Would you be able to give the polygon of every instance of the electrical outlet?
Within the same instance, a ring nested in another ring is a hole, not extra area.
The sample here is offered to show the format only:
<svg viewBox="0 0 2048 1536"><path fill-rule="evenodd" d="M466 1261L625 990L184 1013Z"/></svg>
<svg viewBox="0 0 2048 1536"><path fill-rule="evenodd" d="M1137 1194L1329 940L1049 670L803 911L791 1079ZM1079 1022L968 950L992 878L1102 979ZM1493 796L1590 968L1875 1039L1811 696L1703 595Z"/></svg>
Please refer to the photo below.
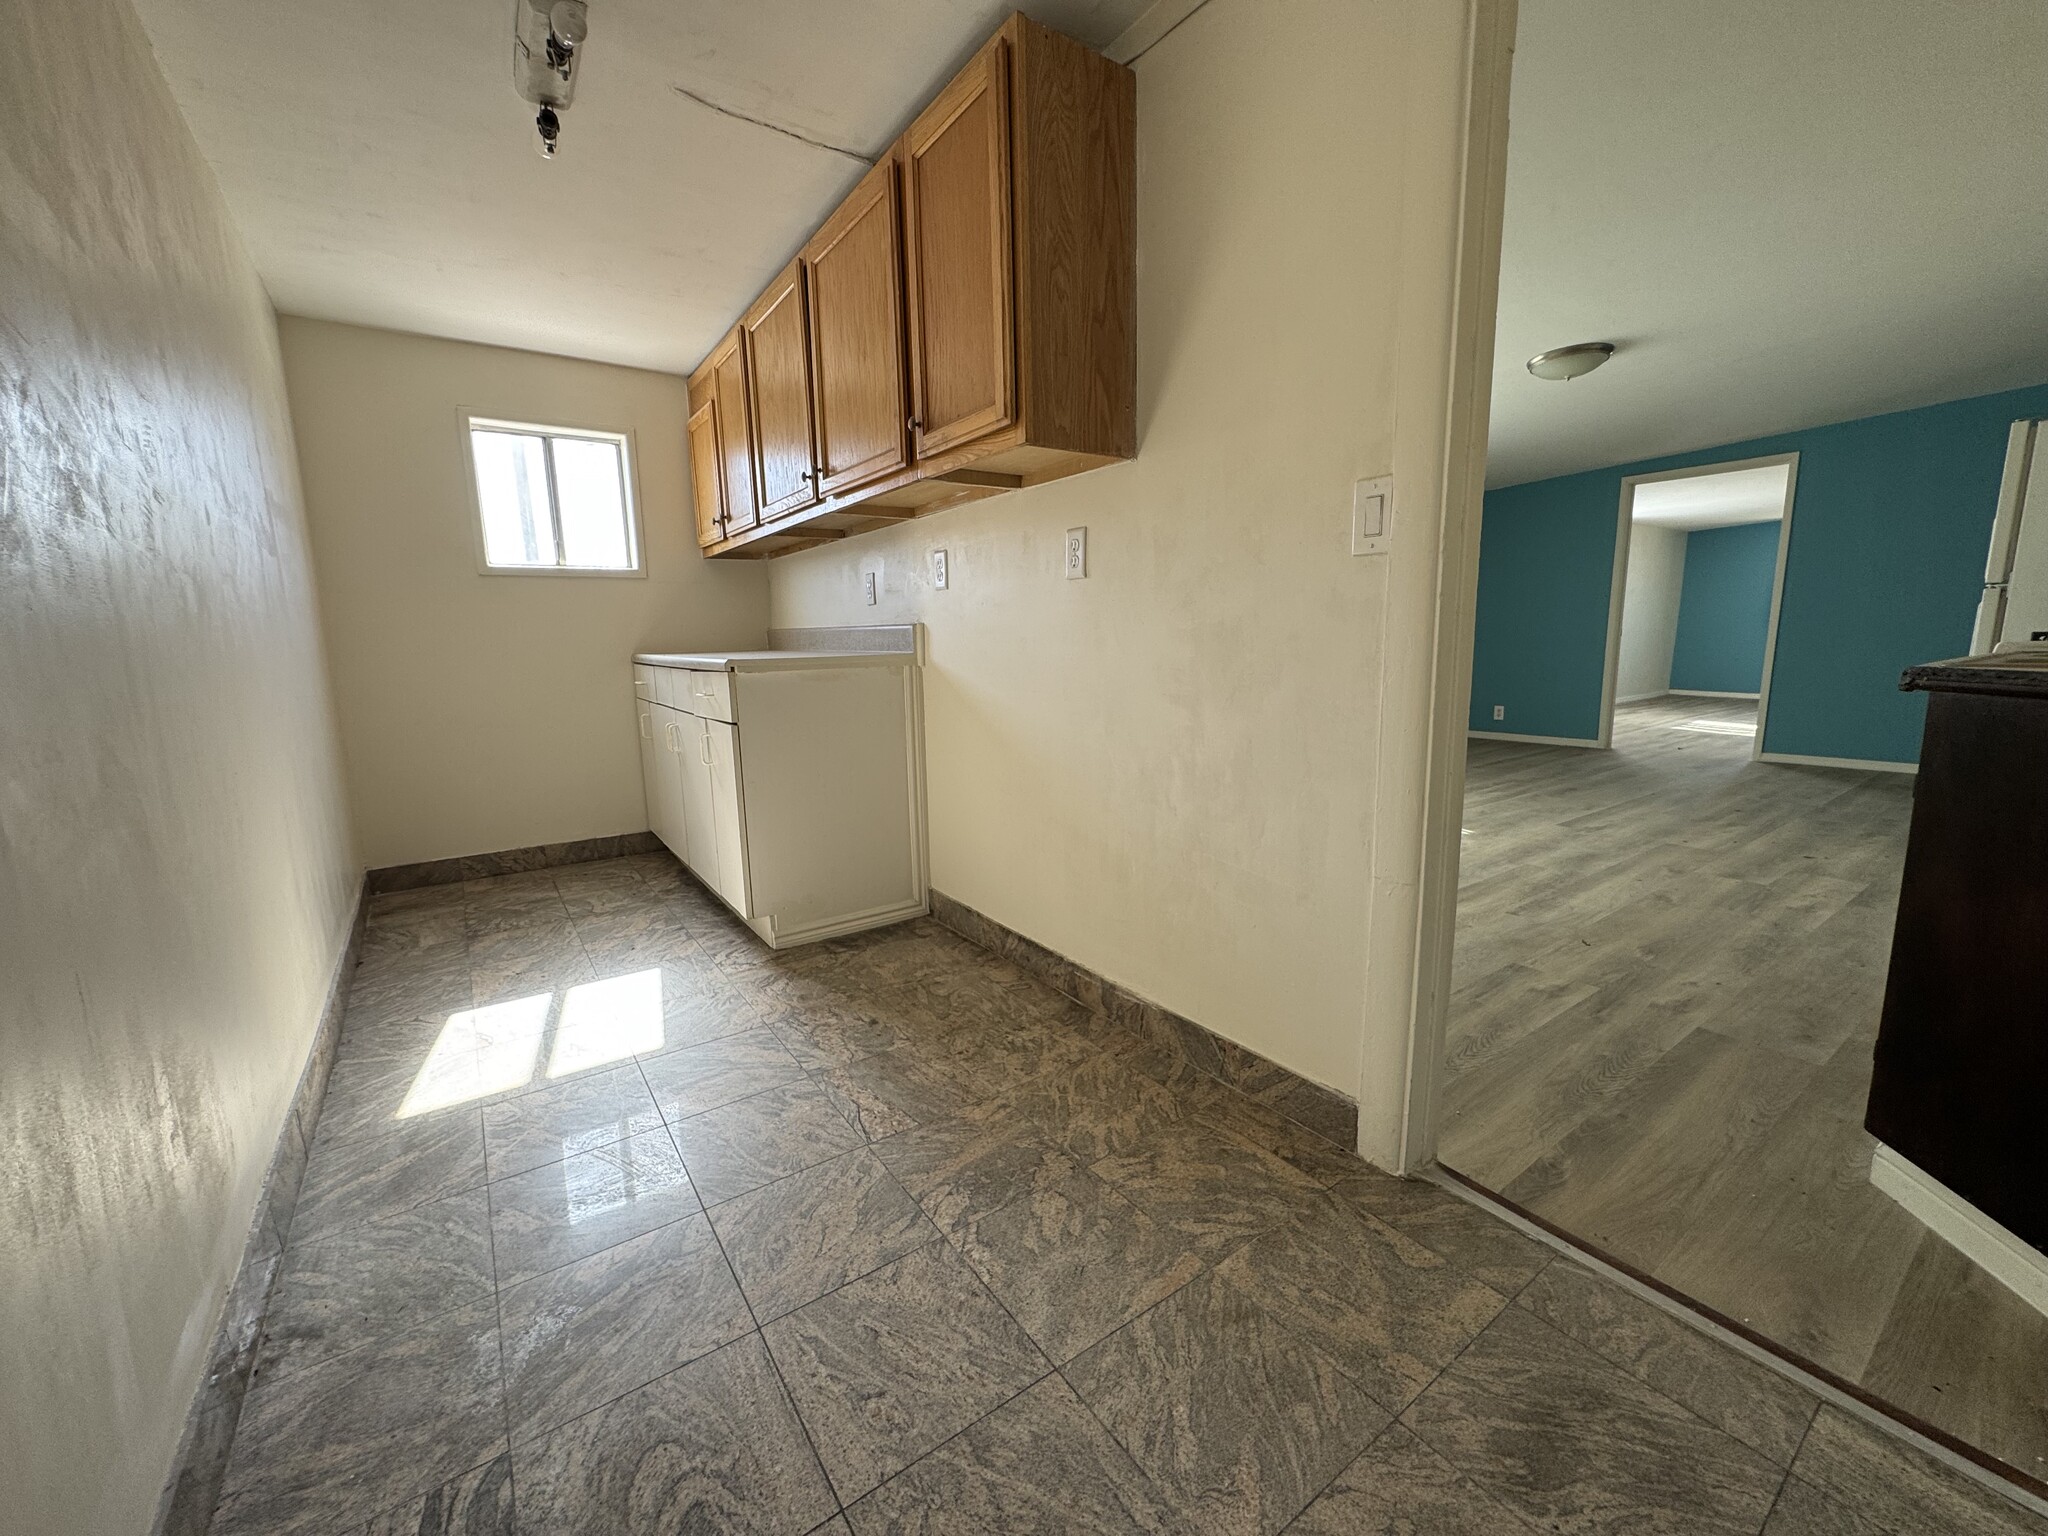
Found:
<svg viewBox="0 0 2048 1536"><path fill-rule="evenodd" d="M1505 709L1503 705L1495 704L1492 709L1492 718L1496 721L1503 721L1505 717Z"/></svg>
<svg viewBox="0 0 2048 1536"><path fill-rule="evenodd" d="M871 570L862 573L864 598L867 606L876 606L878 597L879 573Z"/></svg>
<svg viewBox="0 0 2048 1536"><path fill-rule="evenodd" d="M934 588L942 590L948 588L948 568L947 553L943 548L931 551L932 575Z"/></svg>
<svg viewBox="0 0 2048 1536"><path fill-rule="evenodd" d="M1081 579L1087 576L1087 531L1085 527L1068 529L1065 536L1065 575L1067 579Z"/></svg>

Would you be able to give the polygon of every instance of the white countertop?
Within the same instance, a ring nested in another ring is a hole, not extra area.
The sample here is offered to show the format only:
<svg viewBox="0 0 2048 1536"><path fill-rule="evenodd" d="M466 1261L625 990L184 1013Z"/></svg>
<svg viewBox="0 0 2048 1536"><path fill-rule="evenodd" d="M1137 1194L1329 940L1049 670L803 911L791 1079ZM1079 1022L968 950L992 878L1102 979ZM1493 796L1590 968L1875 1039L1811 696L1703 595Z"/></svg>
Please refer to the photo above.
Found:
<svg viewBox="0 0 2048 1536"><path fill-rule="evenodd" d="M632 658L636 664L696 670L775 670L827 666L860 665L906 665L914 662L914 655L907 651L812 650L770 650L715 653L638 653Z"/></svg>

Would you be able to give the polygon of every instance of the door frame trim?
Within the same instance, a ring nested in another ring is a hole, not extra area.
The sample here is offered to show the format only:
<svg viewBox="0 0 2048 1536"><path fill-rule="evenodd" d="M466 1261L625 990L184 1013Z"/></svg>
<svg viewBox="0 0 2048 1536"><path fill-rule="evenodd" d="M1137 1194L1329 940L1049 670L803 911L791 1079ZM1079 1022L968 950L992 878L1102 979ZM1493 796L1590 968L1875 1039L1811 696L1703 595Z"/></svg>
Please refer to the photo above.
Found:
<svg viewBox="0 0 2048 1536"><path fill-rule="evenodd" d="M1455 205L1453 308L1449 333L1444 425L1437 463L1441 499L1433 549L1416 552L1432 561L1428 640L1417 655L1382 661L1380 756L1369 825L1372 842L1363 968L1365 973L1356 1095L1360 1107L1357 1151L1368 1161L1397 1173L1415 1172L1434 1162L1445 1066L1446 1025L1457 895L1481 519L1484 491L1508 147L1508 105L1518 0L1467 0L1465 8L1464 127ZM1423 742L1420 765L1388 761L1410 728ZM1427 670L1413 699L1395 697L1396 667ZM1409 799L1403 779L1413 781L1420 804Z"/></svg>
<svg viewBox="0 0 2048 1536"><path fill-rule="evenodd" d="M1761 758L1775 657L1798 474L1799 453L1795 451L1624 476L1620 485L1614 561L1611 578L1598 737L1598 746L1611 749L1625 598L1625 584L1632 539L1633 503L1638 486L1696 478L1751 469L1784 466L1787 471L1781 510L1764 659L1758 696L1757 728L1750 755L1752 760Z"/></svg>

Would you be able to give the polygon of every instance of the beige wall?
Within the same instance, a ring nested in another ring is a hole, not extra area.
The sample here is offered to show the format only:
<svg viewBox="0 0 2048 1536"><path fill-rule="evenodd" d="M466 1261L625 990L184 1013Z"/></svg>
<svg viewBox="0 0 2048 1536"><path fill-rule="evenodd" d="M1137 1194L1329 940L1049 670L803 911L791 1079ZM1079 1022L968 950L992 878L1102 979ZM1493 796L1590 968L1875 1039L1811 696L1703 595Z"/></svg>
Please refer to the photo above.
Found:
<svg viewBox="0 0 2048 1536"><path fill-rule="evenodd" d="M1140 60L1139 73L1139 454L1135 461L770 563L776 625L921 620L931 627L927 691L932 879L938 889L1315 1080L1373 1099L1374 1147L1395 1145L1415 941L1416 880L1442 509L1467 51L1463 8L1414 0L1213 0ZM1391 471L1397 476L1396 554L1384 560L1348 555L1351 482ZM1089 530L1088 579L1062 580L1062 533L1077 524ZM872 558L885 563L882 603L863 606L857 573ZM1385 948L1383 1001L1370 1005L1365 954ZM931 588L928 552L949 551L950 589Z"/></svg>
<svg viewBox="0 0 2048 1536"><path fill-rule="evenodd" d="M346 931L355 884L272 314L131 13L120 0L0 0L10 65L9 124L0 141L0 1528L24 1532L133 1536L149 1526Z"/></svg>
<svg viewBox="0 0 2048 1536"><path fill-rule="evenodd" d="M1638 522L1630 530L1615 692L1618 701L1659 695L1669 690L1687 543L1685 530Z"/></svg>
<svg viewBox="0 0 2048 1536"><path fill-rule="evenodd" d="M766 577L757 562L705 562L697 552L682 437L687 414L684 381L666 374L284 316L281 335L360 854L370 868L646 829L629 661L634 651L760 646L766 637ZM479 573L458 408L503 418L633 432L647 577L640 579Z"/></svg>

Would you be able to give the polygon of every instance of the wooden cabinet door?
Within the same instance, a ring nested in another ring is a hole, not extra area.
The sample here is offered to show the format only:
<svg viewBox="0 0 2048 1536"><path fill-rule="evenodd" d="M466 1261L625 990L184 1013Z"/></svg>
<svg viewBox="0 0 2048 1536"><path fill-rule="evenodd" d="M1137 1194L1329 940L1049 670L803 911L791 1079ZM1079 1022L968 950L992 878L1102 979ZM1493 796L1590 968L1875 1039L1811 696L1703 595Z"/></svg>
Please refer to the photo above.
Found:
<svg viewBox="0 0 2048 1536"><path fill-rule="evenodd" d="M745 352L739 332L736 328L714 354L711 363L712 399L722 477L724 529L727 536L752 527L759 521L759 498L753 458L752 421Z"/></svg>
<svg viewBox="0 0 2048 1536"><path fill-rule="evenodd" d="M871 170L805 249L803 261L807 274L820 494L833 495L902 468L907 464L905 374L901 306L902 276L895 164L888 158Z"/></svg>
<svg viewBox="0 0 2048 1536"><path fill-rule="evenodd" d="M912 385L912 431L920 458L1008 425L1015 417L1010 134L1007 43L1000 37L990 44L913 123L902 142L906 228L906 258Z"/></svg>
<svg viewBox="0 0 2048 1536"><path fill-rule="evenodd" d="M723 468L717 424L716 397L707 399L690 417L687 424L687 446L691 467L697 533L700 546L712 545L724 536L726 520L723 489Z"/></svg>
<svg viewBox="0 0 2048 1536"><path fill-rule="evenodd" d="M766 521L812 504L817 499L809 345L802 263L795 260L765 292L741 322L750 391L761 520Z"/></svg>

